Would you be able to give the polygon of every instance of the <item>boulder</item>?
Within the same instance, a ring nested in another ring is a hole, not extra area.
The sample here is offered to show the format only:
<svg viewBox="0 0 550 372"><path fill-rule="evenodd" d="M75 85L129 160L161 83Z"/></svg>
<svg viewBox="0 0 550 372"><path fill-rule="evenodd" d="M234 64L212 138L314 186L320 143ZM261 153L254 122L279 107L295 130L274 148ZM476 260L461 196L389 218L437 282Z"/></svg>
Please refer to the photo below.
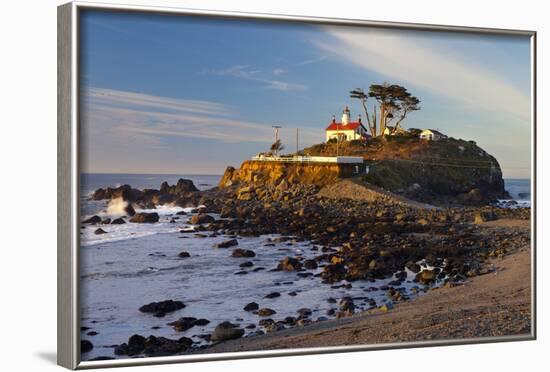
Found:
<svg viewBox="0 0 550 372"><path fill-rule="evenodd" d="M313 269L317 269L318 267L318 265L316 261L312 259L306 259L303 264L304 268L312 270Z"/></svg>
<svg viewBox="0 0 550 372"><path fill-rule="evenodd" d="M94 224L99 223L101 222L101 218L99 216L95 215L83 221L83 223Z"/></svg>
<svg viewBox="0 0 550 372"><path fill-rule="evenodd" d="M178 257L183 258L189 258L190 256L190 255L187 251L183 251L179 253L178 256Z"/></svg>
<svg viewBox="0 0 550 372"><path fill-rule="evenodd" d="M179 332L183 332L191 328L196 325L196 323L197 319L193 317L184 317L170 323L167 324L171 326L172 326L175 331Z"/></svg>
<svg viewBox="0 0 550 372"><path fill-rule="evenodd" d="M277 313L273 310L268 308L261 308L263 309L259 309L257 313L258 315L263 317L268 316L270 316Z"/></svg>
<svg viewBox="0 0 550 372"><path fill-rule="evenodd" d="M270 293L263 297L266 299L271 299L276 298L281 296L282 295L278 292L274 292Z"/></svg>
<svg viewBox="0 0 550 372"><path fill-rule="evenodd" d="M234 249L232 253L232 257L245 257L249 258L257 256L256 255L254 251L245 249Z"/></svg>
<svg viewBox="0 0 550 372"><path fill-rule="evenodd" d="M435 271L431 270L423 270L416 275L416 280L421 283L426 285L431 283L435 281L437 275Z"/></svg>
<svg viewBox="0 0 550 372"><path fill-rule="evenodd" d="M227 248L238 245L238 243L237 239L229 239L231 240L226 240L221 242L214 245L215 248Z"/></svg>
<svg viewBox="0 0 550 372"><path fill-rule="evenodd" d="M296 271L301 270L302 266L301 262L297 259L292 257L286 257L282 260L281 260L277 267L277 269L287 271Z"/></svg>
<svg viewBox="0 0 550 372"><path fill-rule="evenodd" d="M126 223L124 219L122 218L117 218L113 220L112 219L111 224L116 224L114 225L120 224L124 224Z"/></svg>
<svg viewBox="0 0 550 372"><path fill-rule="evenodd" d="M136 214L135 210L131 204L128 204L124 209L125 213L129 216L134 216Z"/></svg>
<svg viewBox="0 0 550 372"><path fill-rule="evenodd" d="M108 233L101 228L99 228L95 230L94 233L94 234L98 235L104 234Z"/></svg>
<svg viewBox="0 0 550 372"><path fill-rule="evenodd" d="M211 336L211 340L216 342L220 342L239 338L244 335L244 330L233 324L229 322L223 322L218 324L214 330Z"/></svg>
<svg viewBox="0 0 550 372"><path fill-rule="evenodd" d="M248 304L243 308L243 310L248 311L254 311L259 309L259 305L257 303L253 302L252 302Z"/></svg>
<svg viewBox="0 0 550 372"><path fill-rule="evenodd" d="M155 316L160 317L164 316L167 313L175 311L180 309L185 308L185 304L180 301L168 300L158 302L154 302L144 305L139 308L139 311L147 313L153 313Z"/></svg>
<svg viewBox="0 0 550 372"><path fill-rule="evenodd" d="M189 223L194 225L211 223L215 221L215 218L205 213L200 213L202 214L193 215L189 221Z"/></svg>
<svg viewBox="0 0 550 372"><path fill-rule="evenodd" d="M80 349L81 353L85 353L89 352L93 349L93 345L90 341L86 340L81 340L81 344Z"/></svg>
<svg viewBox="0 0 550 372"><path fill-rule="evenodd" d="M156 212L149 213L141 212L143 213L138 213L133 216L129 221L133 223L155 223L159 221L159 216Z"/></svg>

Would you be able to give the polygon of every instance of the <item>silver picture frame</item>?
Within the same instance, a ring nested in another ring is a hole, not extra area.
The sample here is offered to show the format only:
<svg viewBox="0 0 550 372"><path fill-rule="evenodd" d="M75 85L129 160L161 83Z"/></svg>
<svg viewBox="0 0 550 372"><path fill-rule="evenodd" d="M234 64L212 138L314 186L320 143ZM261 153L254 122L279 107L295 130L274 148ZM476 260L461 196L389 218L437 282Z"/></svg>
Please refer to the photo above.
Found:
<svg viewBox="0 0 550 372"><path fill-rule="evenodd" d="M387 22L367 20L324 18L300 16L189 9L169 7L126 5L75 1L59 6L57 16L58 44L58 129L57 198L58 202L57 257L57 360L59 365L69 369L81 369L222 360L250 358L348 352L373 350L489 343L530 340L536 340L536 230L537 184L536 171L536 43L537 35L535 31ZM440 31L463 33L529 36L531 41L531 156L532 175L531 190L532 199L531 216L531 333L527 335L498 337L490 337L364 345L226 353L143 358L86 362L80 361L79 273L79 227L80 223L79 196L79 115L79 16L81 11L91 9L118 12L149 13L188 16L197 15L215 18L244 19L299 23L379 27L396 29Z"/></svg>

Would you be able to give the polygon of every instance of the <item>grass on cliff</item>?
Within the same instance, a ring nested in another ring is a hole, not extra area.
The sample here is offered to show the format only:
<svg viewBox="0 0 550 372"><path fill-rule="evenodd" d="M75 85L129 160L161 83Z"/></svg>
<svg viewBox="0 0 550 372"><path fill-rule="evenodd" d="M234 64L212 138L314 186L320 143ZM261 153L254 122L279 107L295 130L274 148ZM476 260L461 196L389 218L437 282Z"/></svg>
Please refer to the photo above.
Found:
<svg viewBox="0 0 550 372"><path fill-rule="evenodd" d="M300 153L315 156L336 156L337 152L342 156L360 156L371 164L369 175L365 176L365 181L395 192L401 192L416 184L437 194L452 195L467 192L474 188L498 188L497 182L493 185L494 180L503 178L497 160L478 146L475 142L451 138L434 141L423 140L406 134L405 136L390 136L374 138L366 142L362 141L351 141L338 144L334 143L324 143L315 145L305 149Z"/></svg>

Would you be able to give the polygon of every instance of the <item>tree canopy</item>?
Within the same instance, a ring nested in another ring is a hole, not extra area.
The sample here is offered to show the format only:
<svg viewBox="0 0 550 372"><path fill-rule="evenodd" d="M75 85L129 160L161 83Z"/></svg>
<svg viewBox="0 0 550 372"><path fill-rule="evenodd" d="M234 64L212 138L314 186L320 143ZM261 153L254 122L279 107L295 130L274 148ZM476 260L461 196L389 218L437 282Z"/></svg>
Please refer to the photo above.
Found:
<svg viewBox="0 0 550 372"><path fill-rule="evenodd" d="M396 133L402 122L410 112L420 110L420 100L409 92L405 87L395 84L383 83L385 84L372 84L366 94L361 87L350 91L350 97L359 99L361 103L367 119L367 123L372 136L384 135L385 130L392 121L395 120L395 124L391 130L390 134ZM375 103L370 113L367 104L368 97L374 99L378 104L378 109Z"/></svg>

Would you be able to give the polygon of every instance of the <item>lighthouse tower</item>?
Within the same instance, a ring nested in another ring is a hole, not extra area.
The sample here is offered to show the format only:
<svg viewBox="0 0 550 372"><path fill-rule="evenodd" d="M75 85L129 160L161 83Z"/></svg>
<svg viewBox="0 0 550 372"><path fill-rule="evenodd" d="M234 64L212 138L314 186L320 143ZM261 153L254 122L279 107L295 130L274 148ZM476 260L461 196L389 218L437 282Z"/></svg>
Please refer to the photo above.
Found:
<svg viewBox="0 0 550 372"><path fill-rule="evenodd" d="M341 118L341 123L344 125L348 125L350 121L350 111L348 106L346 106L343 111L342 120Z"/></svg>

